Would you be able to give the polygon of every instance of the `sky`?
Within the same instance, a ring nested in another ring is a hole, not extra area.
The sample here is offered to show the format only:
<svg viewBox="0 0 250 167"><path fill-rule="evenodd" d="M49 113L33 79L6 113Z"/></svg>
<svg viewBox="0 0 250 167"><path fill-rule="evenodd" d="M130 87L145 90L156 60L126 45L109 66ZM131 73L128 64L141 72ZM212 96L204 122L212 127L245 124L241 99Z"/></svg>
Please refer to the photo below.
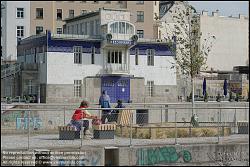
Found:
<svg viewBox="0 0 250 167"><path fill-rule="evenodd" d="M229 15L235 16L239 16L237 15L242 14L248 16L249 16L249 2L247 1L189 1L189 3L195 7L198 12L201 12L202 10L206 10L208 11L208 15L211 15L212 11L216 11L218 8L219 12L219 15L222 16L231 16Z"/></svg>

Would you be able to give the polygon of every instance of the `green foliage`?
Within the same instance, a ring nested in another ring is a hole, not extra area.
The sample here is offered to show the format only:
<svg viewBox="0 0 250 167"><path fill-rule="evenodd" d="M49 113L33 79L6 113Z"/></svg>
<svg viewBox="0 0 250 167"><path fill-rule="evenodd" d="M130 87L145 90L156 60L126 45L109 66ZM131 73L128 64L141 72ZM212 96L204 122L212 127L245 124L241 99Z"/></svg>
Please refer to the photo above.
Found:
<svg viewBox="0 0 250 167"><path fill-rule="evenodd" d="M199 24L199 17L194 7L185 2L183 2L185 9L177 8L177 12L173 13L170 8L170 12L172 16L172 19L175 24L171 26L174 23L169 23L165 26L169 33L172 33L172 35L176 36L176 45L170 45L172 40L170 37L167 37L168 43L172 51L176 56L176 63L180 68L182 73L186 75L190 75L193 79L202 69L206 69L206 63L207 57L212 47L212 42L215 38L215 36L210 36L204 39L201 47L199 47L199 43L201 39L201 36Z"/></svg>

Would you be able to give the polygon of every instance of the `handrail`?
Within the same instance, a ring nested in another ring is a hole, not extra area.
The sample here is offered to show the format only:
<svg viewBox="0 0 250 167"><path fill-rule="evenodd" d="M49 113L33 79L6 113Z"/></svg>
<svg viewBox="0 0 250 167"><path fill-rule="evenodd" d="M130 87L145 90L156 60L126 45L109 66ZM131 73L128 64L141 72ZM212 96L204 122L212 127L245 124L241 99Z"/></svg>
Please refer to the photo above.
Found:
<svg viewBox="0 0 250 167"><path fill-rule="evenodd" d="M126 108L124 109L133 110L143 110L148 109L149 111L149 109L153 110L160 109L249 109L249 107L192 107L194 108L190 107L160 107L158 108ZM9 111L27 111L25 110L34 111L56 111L60 110L58 108L56 109L31 109L33 108L26 109L16 108L14 109L7 109ZM83 108L80 110L119 110L118 108ZM81 108L74 108L71 110L76 110ZM1 111L5 111L6 109L2 109L1 107ZM121 110L123 109L119 109Z"/></svg>

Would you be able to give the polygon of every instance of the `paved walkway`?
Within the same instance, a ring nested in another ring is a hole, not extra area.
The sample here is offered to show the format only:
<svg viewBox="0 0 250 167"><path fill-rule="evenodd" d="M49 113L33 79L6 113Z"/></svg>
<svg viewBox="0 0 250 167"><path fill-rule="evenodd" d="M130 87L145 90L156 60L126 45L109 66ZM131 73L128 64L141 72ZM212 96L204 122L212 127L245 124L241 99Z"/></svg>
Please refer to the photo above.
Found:
<svg viewBox="0 0 250 167"><path fill-rule="evenodd" d="M123 138L115 137L115 139L83 139L81 142L81 139L73 140L58 140L58 135L52 134L50 135L41 135L31 136L29 142L29 148L31 149L38 148L42 149L61 148L78 148L82 145L83 146L93 146L91 147L99 146L103 147L112 146L129 146L130 142L130 138ZM6 149L28 149L28 137L23 135L1 135L1 150ZM192 138L178 138L177 143L181 145L200 144L206 144L217 143L218 139L217 137L194 137ZM132 139L132 146L147 145L161 145L163 144L168 145L172 145L176 143L174 137L169 139ZM229 143L249 143L249 134L244 135L236 134L230 136L224 137L220 137L220 144Z"/></svg>

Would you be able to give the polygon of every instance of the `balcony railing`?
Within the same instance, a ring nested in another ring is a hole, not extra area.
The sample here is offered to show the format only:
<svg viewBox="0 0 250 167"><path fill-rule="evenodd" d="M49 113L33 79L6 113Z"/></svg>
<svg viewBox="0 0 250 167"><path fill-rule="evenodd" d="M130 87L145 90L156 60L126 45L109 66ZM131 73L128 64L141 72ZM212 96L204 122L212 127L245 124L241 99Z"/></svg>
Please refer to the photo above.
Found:
<svg viewBox="0 0 250 167"><path fill-rule="evenodd" d="M104 68L106 73L111 74L121 74L128 73L129 71L128 64L106 64Z"/></svg>

